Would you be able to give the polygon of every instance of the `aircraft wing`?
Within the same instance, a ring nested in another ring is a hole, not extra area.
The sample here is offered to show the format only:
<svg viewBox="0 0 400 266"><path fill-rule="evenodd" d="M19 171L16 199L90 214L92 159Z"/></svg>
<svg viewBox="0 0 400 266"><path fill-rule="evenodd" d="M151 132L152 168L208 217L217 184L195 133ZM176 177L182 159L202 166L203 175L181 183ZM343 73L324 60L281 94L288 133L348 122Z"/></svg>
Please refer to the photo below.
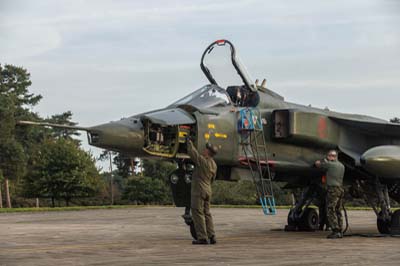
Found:
<svg viewBox="0 0 400 266"><path fill-rule="evenodd" d="M356 148L349 145L343 146L339 145L339 149L350 157L354 159L355 165L365 170L374 176L377 176L394 180L400 180L400 144L400 124L387 122L383 120L365 117L347 118L339 117L329 117L333 120L347 128L356 129L360 131L364 135L372 136L372 141L366 140L365 144Z"/></svg>
<svg viewBox="0 0 400 266"><path fill-rule="evenodd" d="M363 131L363 133L380 136L396 137L400 137L400 124L387 122L382 120L382 121L377 120L369 121L366 119L363 120L359 119L344 118L334 117L329 117L338 123L346 126L359 129Z"/></svg>
<svg viewBox="0 0 400 266"><path fill-rule="evenodd" d="M48 127L59 128L67 129L84 131L88 131L89 129L90 128L76 126L72 126L68 125L58 124L43 122L24 121L18 121L17 124L20 125L31 125Z"/></svg>

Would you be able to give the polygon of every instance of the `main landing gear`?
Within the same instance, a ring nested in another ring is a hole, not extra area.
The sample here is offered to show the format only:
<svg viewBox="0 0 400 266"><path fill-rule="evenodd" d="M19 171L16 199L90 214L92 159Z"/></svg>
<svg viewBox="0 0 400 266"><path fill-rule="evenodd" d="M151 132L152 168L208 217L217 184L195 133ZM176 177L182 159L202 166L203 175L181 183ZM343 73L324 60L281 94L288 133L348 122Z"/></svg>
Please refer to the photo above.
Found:
<svg viewBox="0 0 400 266"><path fill-rule="evenodd" d="M288 223L285 227L285 231L313 231L318 230L320 222L319 216L317 210L309 207L312 202L320 196L318 187L316 185L312 185L305 188L302 193L295 205L290 211L288 215ZM322 205L324 201L319 199L319 205Z"/></svg>
<svg viewBox="0 0 400 266"><path fill-rule="evenodd" d="M400 235L400 209L392 212L390 203L390 199L388 189L388 185L382 184L377 177L374 183L368 182L365 180L358 180L355 184L355 188L364 196L364 200L372 207L377 216L377 227L378 231L382 234L391 234Z"/></svg>

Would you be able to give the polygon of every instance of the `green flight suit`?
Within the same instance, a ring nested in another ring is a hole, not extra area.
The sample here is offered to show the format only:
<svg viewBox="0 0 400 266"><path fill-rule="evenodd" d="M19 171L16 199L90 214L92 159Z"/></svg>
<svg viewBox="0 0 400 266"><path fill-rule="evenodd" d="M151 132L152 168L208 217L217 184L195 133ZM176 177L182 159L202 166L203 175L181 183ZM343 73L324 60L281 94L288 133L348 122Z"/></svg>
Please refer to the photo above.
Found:
<svg viewBox="0 0 400 266"><path fill-rule="evenodd" d="M191 206L192 216L197 236L197 239L207 239L215 235L212 217L210 211L210 204L212 191L211 190L211 181L215 178L217 170L217 166L213 158L200 155L190 140L188 143L188 153L195 166L192 178L191 189Z"/></svg>
<svg viewBox="0 0 400 266"><path fill-rule="evenodd" d="M344 165L340 162L336 160L334 161L329 161L325 159L321 161L321 168L326 171L327 195L326 194L327 217L328 223L331 228L333 232L342 232L343 228L343 222L341 210L342 205L342 201L344 194L343 184L343 180L345 169Z"/></svg>

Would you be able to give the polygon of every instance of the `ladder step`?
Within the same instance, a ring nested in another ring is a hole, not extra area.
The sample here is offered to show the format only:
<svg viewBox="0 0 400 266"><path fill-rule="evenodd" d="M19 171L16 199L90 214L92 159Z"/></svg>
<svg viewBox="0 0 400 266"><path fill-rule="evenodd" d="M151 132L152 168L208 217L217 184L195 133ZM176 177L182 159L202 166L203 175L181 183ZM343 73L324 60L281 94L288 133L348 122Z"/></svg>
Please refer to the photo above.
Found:
<svg viewBox="0 0 400 266"><path fill-rule="evenodd" d="M270 198L266 199L267 198L260 198L260 202L264 213L266 215L275 215L276 213L276 209L275 200L274 198Z"/></svg>

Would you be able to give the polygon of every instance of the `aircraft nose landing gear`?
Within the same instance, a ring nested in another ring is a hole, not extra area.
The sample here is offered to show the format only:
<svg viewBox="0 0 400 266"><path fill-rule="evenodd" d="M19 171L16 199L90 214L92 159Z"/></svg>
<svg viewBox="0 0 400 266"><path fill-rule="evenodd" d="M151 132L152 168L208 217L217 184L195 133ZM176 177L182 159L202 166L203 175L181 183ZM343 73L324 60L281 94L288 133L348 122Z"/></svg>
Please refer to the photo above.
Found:
<svg viewBox="0 0 400 266"><path fill-rule="evenodd" d="M192 217L190 213L190 209L189 207L185 207L185 212L183 216L182 214L182 217L187 225L190 227L190 232L193 239L197 240L197 235L195 230L194 223Z"/></svg>
<svg viewBox="0 0 400 266"><path fill-rule="evenodd" d="M190 210L191 200L191 178L193 171L193 165L183 163L183 161L178 161L178 169L171 173L170 178L169 177L172 193L173 199L176 207L185 207L185 212L182 216L186 225L190 226L190 232L192 237L197 240L197 237L192 218Z"/></svg>

